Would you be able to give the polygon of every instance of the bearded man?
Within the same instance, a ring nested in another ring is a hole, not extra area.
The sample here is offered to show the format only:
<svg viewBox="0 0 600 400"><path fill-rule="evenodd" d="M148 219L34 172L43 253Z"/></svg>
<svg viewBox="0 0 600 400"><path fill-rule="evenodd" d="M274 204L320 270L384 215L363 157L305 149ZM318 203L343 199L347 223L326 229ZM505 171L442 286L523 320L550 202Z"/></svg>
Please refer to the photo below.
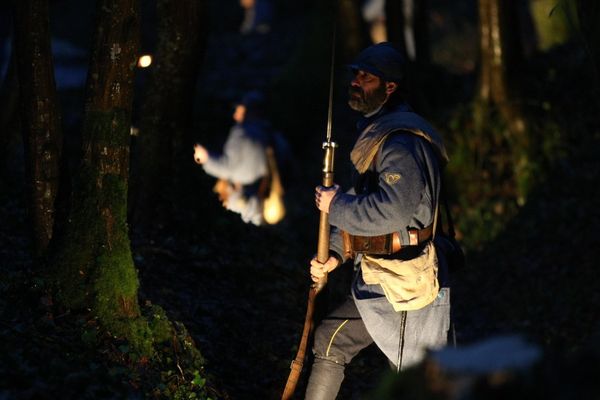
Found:
<svg viewBox="0 0 600 400"><path fill-rule="evenodd" d="M355 171L352 189L343 193L337 184L327 188L320 186L316 188L315 199L318 210L328 213L331 228L331 257L324 263L319 263L315 257L311 262L311 278L316 282L349 259L354 259L355 274L348 298L324 319L316 329L313 350L314 358L305 398L309 400L335 399L344 377L345 366L364 348L374 343L384 353L395 370L400 371L421 361L428 349L440 348L446 344L450 320L450 302L445 261L433 245L440 191L441 168L447 160L446 151L439 136L427 121L410 110L403 97L404 59L390 43L380 43L364 49L350 66L354 74L349 91L349 106L364 115L358 124L359 136L350 155Z"/></svg>

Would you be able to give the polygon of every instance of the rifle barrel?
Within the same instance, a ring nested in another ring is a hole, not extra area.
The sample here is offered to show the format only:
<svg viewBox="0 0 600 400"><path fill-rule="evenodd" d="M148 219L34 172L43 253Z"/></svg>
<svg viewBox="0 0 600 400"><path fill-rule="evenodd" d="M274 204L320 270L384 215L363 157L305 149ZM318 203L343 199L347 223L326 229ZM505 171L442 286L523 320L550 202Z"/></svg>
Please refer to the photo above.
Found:
<svg viewBox="0 0 600 400"><path fill-rule="evenodd" d="M326 139L329 144L331 142L332 134L332 119L333 107L334 81L335 59L336 40L336 36L337 26L336 19L334 18L333 26L332 41L331 60L330 73L329 92L328 115L327 124Z"/></svg>

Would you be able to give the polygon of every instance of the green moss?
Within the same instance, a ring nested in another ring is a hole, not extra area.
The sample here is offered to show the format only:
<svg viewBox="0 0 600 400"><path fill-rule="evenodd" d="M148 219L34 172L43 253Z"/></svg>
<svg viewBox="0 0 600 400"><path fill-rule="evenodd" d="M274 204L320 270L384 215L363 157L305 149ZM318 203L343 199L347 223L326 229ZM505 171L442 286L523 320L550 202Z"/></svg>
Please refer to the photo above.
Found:
<svg viewBox="0 0 600 400"><path fill-rule="evenodd" d="M95 294L94 312L100 317L101 322L105 323L114 317L139 315L139 308L137 304L137 291L139 284L137 274L131 259L131 255L127 252L128 246L120 245L120 249L116 248L108 249L105 253L98 256L96 268L97 272L93 283L93 287Z"/></svg>
<svg viewBox="0 0 600 400"><path fill-rule="evenodd" d="M87 307L89 302L89 283L90 273L95 255L97 233L99 229L99 219L97 203L94 196L95 188L93 183L98 175L88 167L81 167L74 185L79 189L74 194L72 208L64 235L57 239L58 243L50 262L53 273L53 279L57 288L58 300L64 305L70 308L80 308Z"/></svg>
<svg viewBox="0 0 600 400"><path fill-rule="evenodd" d="M97 250L94 268L95 272L92 284L94 295L93 313L98 316L100 324L116 335L126 337L133 347L146 355L152 352L152 333L147 321L143 318L139 318L140 313L137 297L139 281L132 257L126 221L126 184L125 180L116 175L108 174L103 177L102 184L102 192L98 195L102 230L98 235L101 243Z"/></svg>
<svg viewBox="0 0 600 400"><path fill-rule="evenodd" d="M142 356L150 358L154 357L155 353L154 342L152 333L146 318L142 317L134 318L111 318L109 322L102 326L109 331L114 337L126 339L129 345L126 352L130 352L130 358L138 358Z"/></svg>
<svg viewBox="0 0 600 400"><path fill-rule="evenodd" d="M90 296L99 293L105 298L118 294L127 297L135 296L138 284L130 250L126 221L126 206L127 186L125 181L117 175L108 174L103 177L101 191L95 185L100 174L87 165L81 168L74 199L73 206L65 236L54 261L60 301L68 307L80 308L89 306ZM111 309L105 305L106 300L96 300L98 310Z"/></svg>
<svg viewBox="0 0 600 400"><path fill-rule="evenodd" d="M72 211L64 240L55 259L56 277L60 302L71 308L90 308L102 327L115 336L127 339L136 352L145 355L153 355L153 335L146 319L141 317L137 297L139 282L131 254L126 217L127 195L126 167L128 160L121 151L127 148L129 137L128 113L122 110L111 112L90 112L86 117L86 126L84 130L84 142L93 144L92 153L87 155L76 180ZM106 162L98 161L106 156Z"/></svg>
<svg viewBox="0 0 600 400"><path fill-rule="evenodd" d="M174 336L174 329L163 309L153 305L141 315L138 299L139 278L132 258L127 223L127 180L126 176L128 159L122 151L127 148L129 135L127 113L118 110L110 113L93 112L88 115L84 134L86 143L92 143L94 147L87 156L76 180L72 211L60 251L55 258L55 277L60 295L59 300L71 308L90 308L100 327L115 337L127 340L129 346L124 346L132 360L140 356L152 357L156 355L155 344L165 342ZM92 341L91 332L84 332L84 340ZM190 347L187 351L196 350L190 341Z"/></svg>
<svg viewBox="0 0 600 400"><path fill-rule="evenodd" d="M174 334L173 327L167 316L165 311L159 306L155 305L151 305L147 310L150 328L152 332L155 343L160 343L165 342L171 339Z"/></svg>

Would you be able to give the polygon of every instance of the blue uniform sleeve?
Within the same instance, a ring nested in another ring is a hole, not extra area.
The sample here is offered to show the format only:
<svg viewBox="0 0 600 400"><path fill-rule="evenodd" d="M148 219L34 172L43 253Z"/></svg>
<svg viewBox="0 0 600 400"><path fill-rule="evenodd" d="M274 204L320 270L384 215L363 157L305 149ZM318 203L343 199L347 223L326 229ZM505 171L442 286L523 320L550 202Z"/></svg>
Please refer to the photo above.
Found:
<svg viewBox="0 0 600 400"><path fill-rule="evenodd" d="M414 149L414 138L407 135L392 135L384 144L378 152L374 168L378 178L377 187L373 190L364 194L340 193L335 196L330 206L329 223L354 235L369 236L375 236L405 230L410 224L417 208L422 201L423 197L428 195L425 173Z"/></svg>
<svg viewBox="0 0 600 400"><path fill-rule="evenodd" d="M239 163L242 154L243 140L243 134L238 128L232 128L223 148L223 154L218 154L210 152L208 160L202 165L206 173L217 178L231 180L235 165Z"/></svg>
<svg viewBox="0 0 600 400"><path fill-rule="evenodd" d="M207 161L203 165L205 172L210 175L219 178L243 184L250 184L267 173L266 160L263 146L250 138L245 134L243 128L236 126L233 127L225 144L221 155L210 153Z"/></svg>

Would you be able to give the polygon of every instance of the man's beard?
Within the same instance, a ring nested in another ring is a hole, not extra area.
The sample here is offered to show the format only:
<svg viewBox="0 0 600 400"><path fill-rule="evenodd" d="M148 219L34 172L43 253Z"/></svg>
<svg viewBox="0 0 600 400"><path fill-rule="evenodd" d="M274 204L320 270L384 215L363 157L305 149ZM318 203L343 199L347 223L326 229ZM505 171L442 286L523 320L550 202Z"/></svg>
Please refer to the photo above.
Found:
<svg viewBox="0 0 600 400"><path fill-rule="evenodd" d="M366 115L371 113L381 107L386 100L387 96L385 85L381 84L371 94L367 94L359 87L350 86L349 91L349 96L348 105L354 110ZM358 96L353 96L354 92L358 94Z"/></svg>

